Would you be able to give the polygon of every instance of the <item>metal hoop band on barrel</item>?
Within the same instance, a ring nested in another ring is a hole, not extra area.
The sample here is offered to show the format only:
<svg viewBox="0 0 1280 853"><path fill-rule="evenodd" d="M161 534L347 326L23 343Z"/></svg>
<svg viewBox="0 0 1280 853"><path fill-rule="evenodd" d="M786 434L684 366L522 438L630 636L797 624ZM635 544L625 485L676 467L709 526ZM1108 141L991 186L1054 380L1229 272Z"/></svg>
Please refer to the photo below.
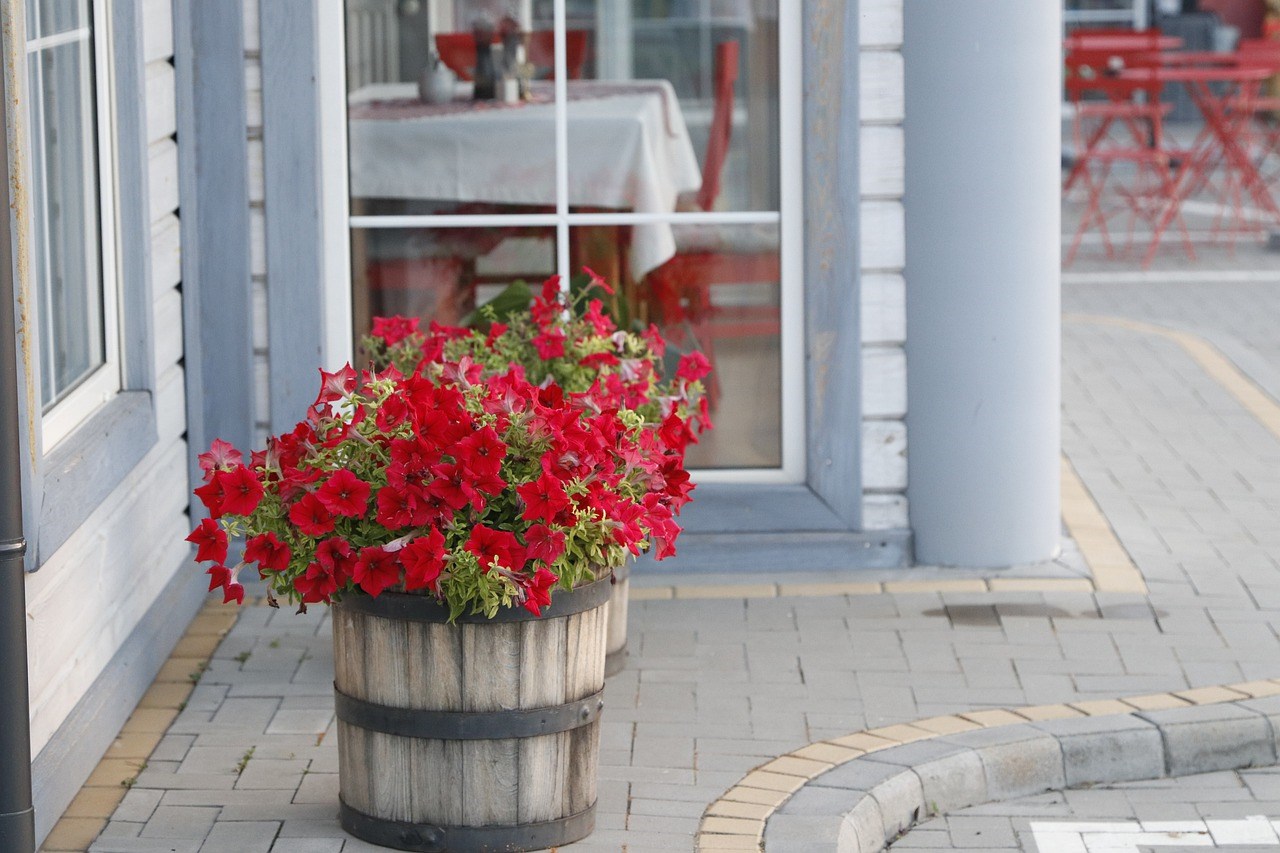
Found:
<svg viewBox="0 0 1280 853"><path fill-rule="evenodd" d="M340 799L340 823L346 831L366 841L387 847L419 853L444 853L463 850L535 850L563 845L586 837L594 828L595 803L581 812L557 820L514 826L494 826L472 827L407 823L371 816L353 809Z"/></svg>
<svg viewBox="0 0 1280 853"><path fill-rule="evenodd" d="M342 693L335 684L335 707L338 720L364 729L402 737L455 740L522 738L568 731L589 724L598 718L604 705L602 690L580 700L555 706L489 712L421 710L389 706L358 699Z"/></svg>
<svg viewBox="0 0 1280 853"><path fill-rule="evenodd" d="M608 601L611 588L611 575L605 575L597 580L571 590L558 590L554 592L552 603L543 609L538 617L521 607L500 608L493 618L480 614L462 614L455 621L459 623L508 623L550 619L572 615L590 610ZM385 591L376 597L363 594L348 594L337 603L339 607L386 619L431 623L446 623L449 619L449 609L430 596Z"/></svg>

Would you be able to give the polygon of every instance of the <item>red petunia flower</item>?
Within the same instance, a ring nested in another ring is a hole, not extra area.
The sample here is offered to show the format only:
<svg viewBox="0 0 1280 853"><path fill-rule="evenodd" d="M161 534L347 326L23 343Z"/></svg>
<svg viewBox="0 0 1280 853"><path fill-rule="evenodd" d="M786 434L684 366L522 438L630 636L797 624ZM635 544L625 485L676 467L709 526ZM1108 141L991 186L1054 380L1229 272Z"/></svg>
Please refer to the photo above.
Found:
<svg viewBox="0 0 1280 853"><path fill-rule="evenodd" d="M609 336L617 329L612 320L603 313L603 306L600 300L594 299L589 302L587 310L584 315L584 319L590 324L598 336Z"/></svg>
<svg viewBox="0 0 1280 853"><path fill-rule="evenodd" d="M334 526L333 517L314 493L307 493L289 509L289 519L305 536L321 536L333 530Z"/></svg>
<svg viewBox="0 0 1280 853"><path fill-rule="evenodd" d="M221 509L223 514L247 516L253 513L264 495L264 490L254 473L242 464L229 471L218 471L214 476L214 481L221 484L223 495Z"/></svg>
<svg viewBox="0 0 1280 853"><path fill-rule="evenodd" d="M438 581L445 564L445 538L439 530L434 528L425 536L417 537L403 548L400 553L400 558L405 570L405 590L413 590L428 587L434 592L438 591Z"/></svg>
<svg viewBox="0 0 1280 853"><path fill-rule="evenodd" d="M523 584L525 596L522 606L536 616L541 616L541 608L551 603L550 589L559 580L558 576L544 568L539 568L537 572Z"/></svg>
<svg viewBox="0 0 1280 853"><path fill-rule="evenodd" d="M292 552L289 546L278 539L274 533L268 532L251 538L246 541L244 556L246 561L258 563L261 570L282 571L287 569L292 556Z"/></svg>
<svg viewBox="0 0 1280 853"><path fill-rule="evenodd" d="M371 489L369 484L361 480L348 469L343 468L336 471L316 492L316 496L326 509L335 516L356 517L363 516L366 510Z"/></svg>
<svg viewBox="0 0 1280 853"><path fill-rule="evenodd" d="M226 532L213 519L205 518L201 523L185 540L197 545L196 561L201 562L210 560L220 564L225 562L228 548L228 538Z"/></svg>
<svg viewBox="0 0 1280 853"><path fill-rule="evenodd" d="M332 373L320 370L322 380L320 389L314 405L318 406L323 403L335 402L344 398L355 390L357 382L357 374L349 363L337 371Z"/></svg>
<svg viewBox="0 0 1280 853"><path fill-rule="evenodd" d="M526 557L526 550L512 533L491 528L478 523L474 528L464 548L477 557L483 570L488 572L495 562L508 570L515 571L523 567Z"/></svg>
<svg viewBox="0 0 1280 853"><path fill-rule="evenodd" d="M324 540L317 546L316 559L322 568L333 577L337 586L342 586L352 579L354 572L356 560L356 555L350 543L343 539L337 537Z"/></svg>
<svg viewBox="0 0 1280 853"><path fill-rule="evenodd" d="M374 317L372 324L372 336L383 339L388 346L393 346L418 331L419 318L415 317L407 318L399 315L390 317Z"/></svg>
<svg viewBox="0 0 1280 853"><path fill-rule="evenodd" d="M376 513L375 518L376 522L389 530L396 530L424 523L428 516L427 508L422 498L420 490L415 487L399 488L389 484L378 491L376 498Z"/></svg>
<svg viewBox="0 0 1280 853"><path fill-rule="evenodd" d="M508 447L491 426L473 433L453 446L451 452L460 467L468 473L486 477L496 476L499 472Z"/></svg>
<svg viewBox="0 0 1280 853"><path fill-rule="evenodd" d="M692 382L700 380L710 372L710 362L702 352L695 350L681 356L677 370L676 376Z"/></svg>
<svg viewBox="0 0 1280 853"><path fill-rule="evenodd" d="M377 597L385 589L398 583L400 579L400 568L396 554L379 547L367 547L362 549L356 564L353 578L367 594Z"/></svg>
<svg viewBox="0 0 1280 853"><path fill-rule="evenodd" d="M591 285L599 288L609 295L614 295L615 291L602 277L589 267L584 266L583 271L588 275Z"/></svg>
<svg viewBox="0 0 1280 853"><path fill-rule="evenodd" d="M522 515L522 519L552 522L560 512L569 506L569 499L559 479L549 473L544 472L537 480L517 487L516 491L525 503L525 509Z"/></svg>
<svg viewBox="0 0 1280 853"><path fill-rule="evenodd" d="M566 337L565 332L558 328L552 328L544 331L532 339L532 344L542 359L547 360L563 356L565 352L564 344Z"/></svg>
<svg viewBox="0 0 1280 853"><path fill-rule="evenodd" d="M303 604L328 602L333 593L339 588L339 584L331 572L325 569L319 562L315 561L309 564L304 574L294 578L294 587L302 595Z"/></svg>
<svg viewBox="0 0 1280 853"><path fill-rule="evenodd" d="M229 443L220 439L215 439L212 443L209 451L198 455L198 462L204 474L204 480L208 483L217 470L229 470L243 464L243 455Z"/></svg>
<svg viewBox="0 0 1280 853"><path fill-rule="evenodd" d="M542 524L534 524L524 533L530 559L540 560L549 565L555 562L563 554L565 545L565 533Z"/></svg>
<svg viewBox="0 0 1280 853"><path fill-rule="evenodd" d="M231 576L230 570L225 565L215 564L204 572L210 576L209 591L212 591L229 583Z"/></svg>
<svg viewBox="0 0 1280 853"><path fill-rule="evenodd" d="M224 489L224 483L215 475L206 485L196 488L194 492L208 510L213 519L220 518L224 513L223 507L226 496Z"/></svg>

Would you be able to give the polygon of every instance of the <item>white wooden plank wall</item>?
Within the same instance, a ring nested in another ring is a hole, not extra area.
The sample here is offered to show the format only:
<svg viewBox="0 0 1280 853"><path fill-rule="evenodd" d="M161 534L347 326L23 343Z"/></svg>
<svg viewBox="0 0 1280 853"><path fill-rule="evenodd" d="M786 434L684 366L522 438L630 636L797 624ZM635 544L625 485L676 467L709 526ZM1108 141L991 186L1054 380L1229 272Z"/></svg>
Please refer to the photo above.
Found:
<svg viewBox="0 0 1280 853"><path fill-rule="evenodd" d="M171 0L145 0L144 42L149 169L147 192L151 216L155 390L158 443L102 505L28 581L29 649L33 754L43 748L176 573L191 571L191 583L201 583L196 568L188 562L188 487L182 323L181 262L173 52ZM118 191L126 195L136 188L122 187Z"/></svg>
<svg viewBox="0 0 1280 853"><path fill-rule="evenodd" d="M246 66L246 100L249 170L250 228L250 259L253 288L254 408L254 447L264 446L269 431L270 407L268 352L268 278L266 268L263 157L261 60L259 24L259 0L242 0Z"/></svg>
<svg viewBox="0 0 1280 853"><path fill-rule="evenodd" d="M862 460L864 525L868 530L909 527L906 497L907 473L905 321L904 242L904 151L903 128L904 104L902 42L904 0L860 0L860 66L861 300L863 356L862 387L863 415Z"/></svg>

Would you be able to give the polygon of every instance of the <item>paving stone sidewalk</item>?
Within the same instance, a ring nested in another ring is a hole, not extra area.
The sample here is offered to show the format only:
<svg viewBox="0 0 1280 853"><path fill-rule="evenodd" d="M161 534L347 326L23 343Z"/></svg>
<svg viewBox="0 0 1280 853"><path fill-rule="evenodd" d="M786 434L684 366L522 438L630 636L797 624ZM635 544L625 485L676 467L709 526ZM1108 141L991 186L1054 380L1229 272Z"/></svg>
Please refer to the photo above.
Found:
<svg viewBox="0 0 1280 853"><path fill-rule="evenodd" d="M1150 594L923 592L897 595L640 601L632 605L630 666L606 687L597 831L573 851L690 851L706 806L758 765L810 742L880 725L982 708L1078 701L1280 676L1280 443L1173 343L1132 330L1071 322L1064 329L1064 449L1149 584ZM332 717L332 655L327 619L320 609L307 616L247 607L92 851L358 851L379 849L345 836L336 824L336 756ZM1179 286L1165 298L1145 284L1067 287L1066 309L1160 320L1173 313L1185 325L1202 321L1243 341L1260 339L1255 351L1280 370L1280 354L1259 316L1280 317L1280 285ZM1179 782L1189 802L1223 788L1222 778ZM1274 791L1259 781L1255 813L1278 818ZM1131 802L1128 789L1088 792L1096 802ZM1276 779L1275 774L1246 772L1239 778Z"/></svg>
<svg viewBox="0 0 1280 853"><path fill-rule="evenodd" d="M1251 850L1280 851L1280 767L1211 773L1077 790L1058 791L965 809L922 823L891 846L892 852L949 849L976 849L988 851L1109 851L1113 853L1136 853L1147 850L1172 851L1220 847L1235 853Z"/></svg>

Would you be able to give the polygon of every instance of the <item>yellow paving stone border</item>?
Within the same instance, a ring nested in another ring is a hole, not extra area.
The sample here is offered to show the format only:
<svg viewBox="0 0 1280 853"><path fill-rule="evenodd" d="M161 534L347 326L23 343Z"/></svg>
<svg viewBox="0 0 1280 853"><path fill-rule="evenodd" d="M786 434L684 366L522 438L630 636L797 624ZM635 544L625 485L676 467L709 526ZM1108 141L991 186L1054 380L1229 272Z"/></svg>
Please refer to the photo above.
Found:
<svg viewBox="0 0 1280 853"><path fill-rule="evenodd" d="M1064 704L978 710L861 731L815 743L769 760L750 772L706 808L696 838L697 851L730 850L761 852L766 822L797 791L826 772L865 755L920 740L972 730L1077 716L1102 716L1198 705L1208 705L1280 695L1280 678L1107 700L1089 700Z"/></svg>
<svg viewBox="0 0 1280 853"><path fill-rule="evenodd" d="M1208 376L1230 393L1251 415L1280 439L1280 404L1261 388L1216 347L1203 337L1186 331L1114 316L1079 314L1065 314L1064 321L1111 326L1161 337L1179 344Z"/></svg>
<svg viewBox="0 0 1280 853"><path fill-rule="evenodd" d="M195 617L131 715L79 792L50 832L40 850L49 853L87 850L100 833L174 720L181 711L219 643L235 624L239 613L237 608L226 607L211 598Z"/></svg>

